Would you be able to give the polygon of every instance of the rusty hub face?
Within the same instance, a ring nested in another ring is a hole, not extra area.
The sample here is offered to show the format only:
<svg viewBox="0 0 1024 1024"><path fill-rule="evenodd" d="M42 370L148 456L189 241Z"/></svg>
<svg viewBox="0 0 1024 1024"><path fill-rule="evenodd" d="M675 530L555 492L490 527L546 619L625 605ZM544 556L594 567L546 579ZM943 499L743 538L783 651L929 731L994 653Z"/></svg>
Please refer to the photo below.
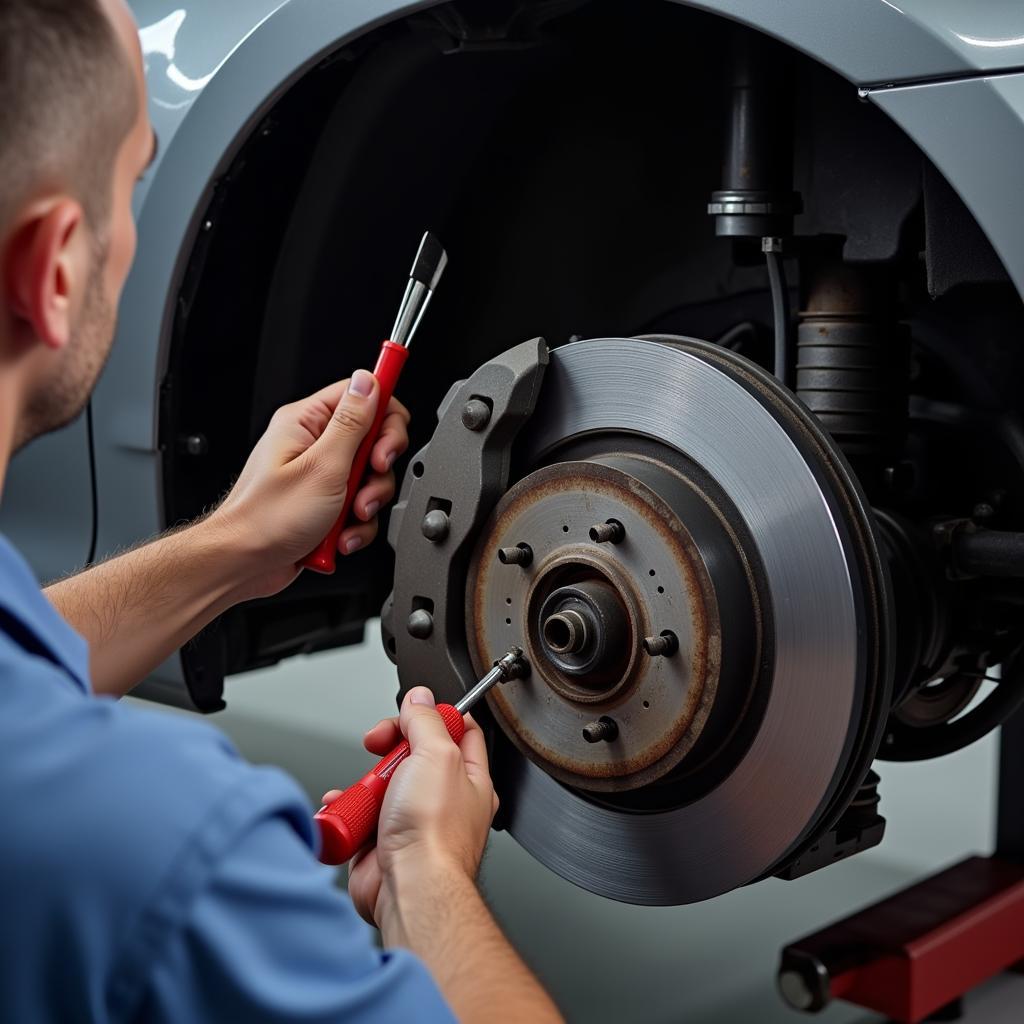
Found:
<svg viewBox="0 0 1024 1024"><path fill-rule="evenodd" d="M622 793L640 788L682 767L686 759L704 760L725 740L742 713L754 679L751 659L731 658L723 671L723 610L728 610L728 633L737 649L754 649L758 624L757 599L741 553L721 511L684 474L659 461L634 454L613 452L544 467L521 479L500 501L474 553L467 590L468 641L475 667L481 670L513 642L523 645L534 671L529 681L513 681L489 695L490 706L505 733L524 755L563 783L593 792ZM503 563L498 552L526 544L533 553L528 565ZM663 656L648 654L643 640L668 636Z"/></svg>

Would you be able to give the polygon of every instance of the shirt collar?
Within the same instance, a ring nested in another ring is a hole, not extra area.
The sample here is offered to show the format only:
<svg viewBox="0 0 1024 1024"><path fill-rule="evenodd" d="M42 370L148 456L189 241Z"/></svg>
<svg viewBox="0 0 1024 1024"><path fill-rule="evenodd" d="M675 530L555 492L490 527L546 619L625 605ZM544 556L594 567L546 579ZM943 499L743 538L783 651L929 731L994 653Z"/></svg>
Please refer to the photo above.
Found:
<svg viewBox="0 0 1024 1024"><path fill-rule="evenodd" d="M18 623L36 642L53 662L63 668L77 686L87 693L91 692L88 665L88 646L85 640L68 625L41 591L38 581L26 561L4 536L0 534L0 608Z"/></svg>

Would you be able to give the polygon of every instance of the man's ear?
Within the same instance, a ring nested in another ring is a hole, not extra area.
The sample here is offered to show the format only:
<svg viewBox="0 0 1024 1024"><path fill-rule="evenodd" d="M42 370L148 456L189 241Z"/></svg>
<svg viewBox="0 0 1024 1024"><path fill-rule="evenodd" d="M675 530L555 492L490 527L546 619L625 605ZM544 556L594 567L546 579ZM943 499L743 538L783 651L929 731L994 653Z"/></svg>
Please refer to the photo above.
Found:
<svg viewBox="0 0 1024 1024"><path fill-rule="evenodd" d="M78 202L65 195L44 201L25 211L16 223L5 250L3 270L9 308L12 314L30 328L39 341L53 349L61 349L70 340L74 319L89 272L90 247L86 235L83 209Z"/></svg>

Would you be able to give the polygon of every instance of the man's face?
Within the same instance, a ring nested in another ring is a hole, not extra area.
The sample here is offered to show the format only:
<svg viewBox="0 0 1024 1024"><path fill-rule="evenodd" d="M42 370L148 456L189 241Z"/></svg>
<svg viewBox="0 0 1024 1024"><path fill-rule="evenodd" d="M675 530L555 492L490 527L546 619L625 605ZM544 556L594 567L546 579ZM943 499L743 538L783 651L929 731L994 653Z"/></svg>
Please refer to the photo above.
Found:
<svg viewBox="0 0 1024 1024"><path fill-rule="evenodd" d="M135 253L137 237L132 208L133 188L156 154L156 139L148 116L144 70L135 22L123 0L111 0L105 5L131 64L138 111L134 124L123 141L115 160L108 222L104 225L88 225L89 271L74 320L70 340L35 393L30 396L16 443L18 447L35 437L65 425L77 417L84 408L110 352L116 328L118 302Z"/></svg>

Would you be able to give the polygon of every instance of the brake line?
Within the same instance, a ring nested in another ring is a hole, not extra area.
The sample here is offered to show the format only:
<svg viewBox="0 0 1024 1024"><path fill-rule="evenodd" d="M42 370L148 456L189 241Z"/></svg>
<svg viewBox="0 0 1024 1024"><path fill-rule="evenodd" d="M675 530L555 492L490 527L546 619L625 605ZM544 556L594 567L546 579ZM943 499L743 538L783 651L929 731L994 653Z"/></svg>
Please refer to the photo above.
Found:
<svg viewBox="0 0 1024 1024"><path fill-rule="evenodd" d="M787 371L789 360L789 347L788 343L790 310L781 247L781 239L766 237L762 239L762 249L765 255L770 287L773 311L774 345L774 374L781 384L787 384Z"/></svg>

